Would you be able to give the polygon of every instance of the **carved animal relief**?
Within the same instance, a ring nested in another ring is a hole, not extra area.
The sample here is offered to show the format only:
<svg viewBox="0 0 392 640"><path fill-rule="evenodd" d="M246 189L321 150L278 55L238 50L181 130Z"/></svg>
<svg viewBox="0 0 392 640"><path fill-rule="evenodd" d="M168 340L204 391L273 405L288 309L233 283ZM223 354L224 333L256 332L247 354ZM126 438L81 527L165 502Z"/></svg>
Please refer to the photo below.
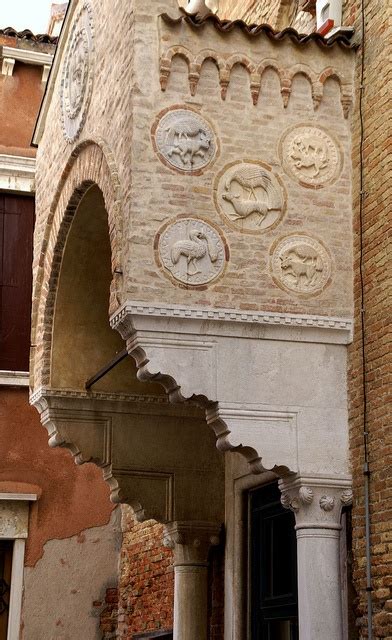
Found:
<svg viewBox="0 0 392 640"><path fill-rule="evenodd" d="M217 207L225 219L233 224L239 230L249 232L258 232L263 231L277 224L281 219L284 212L285 200L282 187L272 172L257 162L238 162L225 168L218 178L215 191L215 199Z"/></svg>
<svg viewBox="0 0 392 640"><path fill-rule="evenodd" d="M305 187L322 187L336 180L341 171L341 154L337 144L328 133L319 127L309 126L296 126L284 134L280 144L281 161L286 172Z"/></svg>
<svg viewBox="0 0 392 640"><path fill-rule="evenodd" d="M207 166L215 156L216 150L215 136L211 128L204 119L195 112L189 109L176 109L168 112L161 117L153 127L153 140L160 159L174 168L184 172L190 172L199 171Z"/></svg>
<svg viewBox="0 0 392 640"><path fill-rule="evenodd" d="M179 282L189 285L199 285L208 283L220 275L224 269L226 257L224 244L219 234L213 227L201 220L194 218L188 218L179 220L165 228L163 232L159 234L158 249L159 259L164 268Z"/></svg>
<svg viewBox="0 0 392 640"><path fill-rule="evenodd" d="M84 124L91 96L93 73L93 42L91 12L89 4L85 2L75 20L71 33L65 61L63 76L61 95L62 125L65 138L70 142L74 141L78 136Z"/></svg>
<svg viewBox="0 0 392 640"><path fill-rule="evenodd" d="M287 237L280 241L273 252L271 260L272 272L277 284L289 291L300 294L316 295L322 291L329 281L331 274L331 260L325 248L316 240L307 236L298 235Z"/></svg>

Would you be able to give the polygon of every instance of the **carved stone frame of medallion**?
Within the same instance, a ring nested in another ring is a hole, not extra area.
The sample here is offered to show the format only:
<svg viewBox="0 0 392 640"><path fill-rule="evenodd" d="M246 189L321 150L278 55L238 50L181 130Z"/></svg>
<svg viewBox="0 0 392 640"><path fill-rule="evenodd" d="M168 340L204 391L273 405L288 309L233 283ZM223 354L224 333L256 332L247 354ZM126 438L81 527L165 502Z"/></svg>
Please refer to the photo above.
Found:
<svg viewBox="0 0 392 640"><path fill-rule="evenodd" d="M224 277L230 258L230 251L228 243L222 231L213 221L198 217L185 214L181 214L166 222L158 231L154 239L154 244L153 248L155 261L161 273L174 285L183 289L197 290L202 291L212 287ZM190 219L198 221L213 228L218 235L222 243L224 252L224 265L221 271L213 278L209 282L202 284L195 284L183 282L173 276L171 272L164 266L159 250L160 239L167 229L178 221L182 221Z"/></svg>
<svg viewBox="0 0 392 640"><path fill-rule="evenodd" d="M151 126L151 142L155 153L164 166L177 173L189 176L197 176L201 175L213 167L220 155L220 141L215 128L211 121L196 106L192 107L187 104L177 103L179 104L173 104L160 111L156 116ZM215 153L205 166L192 170L183 169L173 165L167 160L160 150L157 143L156 138L157 131L162 118L168 114L178 110L189 111L205 121L214 135Z"/></svg>
<svg viewBox="0 0 392 640"><path fill-rule="evenodd" d="M330 131L326 129L317 122L300 122L291 126L285 130L279 139L277 153L282 167L288 177L302 187L315 190L322 189L331 185L340 179L344 166L344 154L340 144L336 137ZM292 133L303 128L314 129L323 133L326 137L331 139L336 148L336 150L338 161L332 177L321 184L315 184L300 178L295 173L288 165L288 161L284 151L284 143L288 136Z"/></svg>
<svg viewBox="0 0 392 640"><path fill-rule="evenodd" d="M270 249L270 256L269 260L270 266L270 274L275 283L278 287L289 295L303 299L307 299L321 295L332 282L334 273L334 263L330 252L325 245L320 239L315 237L310 232L302 231L298 232L294 232L285 236L277 238L272 245ZM275 253L281 243L290 237L301 238L311 240L319 244L323 249L328 257L330 273L328 278L324 283L320 289L313 292L300 291L291 289L285 285L279 277L274 271L274 265L273 265Z"/></svg>
<svg viewBox="0 0 392 640"><path fill-rule="evenodd" d="M254 235L258 235L272 230L278 226L283 220L287 211L287 192L283 182L279 175L277 175L272 166L264 161L245 158L243 159L231 162L225 165L217 175L214 181L214 185L213 194L215 207L223 222L229 226L232 229L238 232ZM259 230L255 229L240 228L235 222L233 222L223 210L218 200L218 187L221 180L225 173L232 167L236 165L240 168L242 164L251 164L262 168L271 173L282 189L282 198L283 204L281 213L277 220L271 225L265 228Z"/></svg>
<svg viewBox="0 0 392 640"><path fill-rule="evenodd" d="M61 103L61 119L63 134L68 143L73 143L79 136L85 124L92 95L94 78L94 33L93 10L88 0L84 0L77 14L74 18L74 22L69 36L68 45L65 54L65 62L63 72L60 95ZM77 31L83 12L86 12L89 30L87 34L87 38L89 42L88 71L88 75L82 98L81 105L78 115L77 127L70 133L69 118L66 112L66 92L67 80L66 75L70 69L68 63L73 43L73 39Z"/></svg>

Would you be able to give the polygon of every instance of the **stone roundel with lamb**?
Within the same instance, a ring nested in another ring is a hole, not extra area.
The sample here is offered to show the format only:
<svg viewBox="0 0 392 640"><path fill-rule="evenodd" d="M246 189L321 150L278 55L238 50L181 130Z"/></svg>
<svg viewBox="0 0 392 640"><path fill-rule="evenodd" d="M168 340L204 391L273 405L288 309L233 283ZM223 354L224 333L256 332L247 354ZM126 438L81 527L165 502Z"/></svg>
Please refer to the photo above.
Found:
<svg viewBox="0 0 392 640"><path fill-rule="evenodd" d="M217 139L211 125L197 112L187 107L177 108L172 108L162 111L158 116L152 128L152 140L154 148L160 160L167 166L182 173L196 175L201 173L215 158L217 151Z"/></svg>
<svg viewBox="0 0 392 640"><path fill-rule="evenodd" d="M175 219L167 225L158 233L156 242L158 263L162 266L166 275L170 275L176 281L189 286L196 286L205 285L216 279L223 273L227 259L226 243L221 233L215 228L200 218L185 218Z"/></svg>

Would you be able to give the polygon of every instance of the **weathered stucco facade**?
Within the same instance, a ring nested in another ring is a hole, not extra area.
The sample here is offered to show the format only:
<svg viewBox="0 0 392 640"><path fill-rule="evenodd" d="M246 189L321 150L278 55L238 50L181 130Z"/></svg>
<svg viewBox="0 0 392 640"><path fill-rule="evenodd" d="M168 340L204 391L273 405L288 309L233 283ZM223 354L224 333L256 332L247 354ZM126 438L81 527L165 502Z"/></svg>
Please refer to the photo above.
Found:
<svg viewBox="0 0 392 640"><path fill-rule="evenodd" d="M251 33L244 25L225 26L212 18L200 25L179 15L177 2L80 1L71 3L38 125L37 222L35 235L31 396L50 435L50 444L69 448L78 463L93 461L102 468L114 501L130 503L139 521L153 519L165 525L164 538L174 557L174 639L206 640L208 626L208 550L218 545L223 523L226 535L225 582L225 639L246 639L247 606L244 590L246 532L242 502L252 489L279 477L283 505L296 513L300 640L339 640L345 637L344 577L341 571L341 511L351 503L347 386L347 348L352 339L353 301L353 267L351 129L354 98L354 51L342 37L328 43L318 36L303 38L290 31L280 38L266 28ZM91 388L86 381L125 346L130 357Z"/></svg>
<svg viewBox="0 0 392 640"><path fill-rule="evenodd" d="M99 615L104 606L95 607L93 603L103 598L108 587L117 587L121 537L120 513L109 500L109 490L97 468L91 464L78 469L66 450L51 451L47 444L47 433L40 423L37 412L29 405L28 366L31 296L31 250L34 218L35 166L35 151L30 144L35 123L55 49L55 40L47 36L35 36L29 31L18 33L10 28L0 31L0 202L0 272L0 459L0 578L3 578L3 545L8 544L12 568L9 578L1 582L0 611L0 637L10 640L101 638ZM28 289L27 298L20 293Z"/></svg>

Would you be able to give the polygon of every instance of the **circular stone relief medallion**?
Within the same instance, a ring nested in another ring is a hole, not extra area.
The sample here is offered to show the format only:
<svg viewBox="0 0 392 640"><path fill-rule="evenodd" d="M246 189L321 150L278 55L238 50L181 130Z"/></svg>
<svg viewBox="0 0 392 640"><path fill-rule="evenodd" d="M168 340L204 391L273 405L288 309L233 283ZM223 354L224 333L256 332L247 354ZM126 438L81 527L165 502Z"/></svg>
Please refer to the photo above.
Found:
<svg viewBox="0 0 392 640"><path fill-rule="evenodd" d="M63 132L67 142L73 142L78 136L84 124L91 98L93 74L93 38L91 8L88 3L84 2L76 18L72 28L65 58L61 90L61 105Z"/></svg>
<svg viewBox="0 0 392 640"><path fill-rule="evenodd" d="M173 109L160 116L154 125L152 134L156 149L161 160L172 167L183 172L198 172L205 168L215 157L217 147L215 134L209 124L197 113L192 110L185 109Z"/></svg>
<svg viewBox="0 0 392 640"><path fill-rule="evenodd" d="M322 128L309 125L298 125L285 132L280 143L280 153L281 161L286 173L306 187L320 188L336 180L340 174L342 166L342 154L336 141Z"/></svg>
<svg viewBox="0 0 392 640"><path fill-rule="evenodd" d="M263 165L257 162L245 162L241 161L227 166L217 178L214 192L216 205L223 218L239 230L247 232L262 232L277 224L282 219L285 209L285 198L283 188L272 172Z"/></svg>
<svg viewBox="0 0 392 640"><path fill-rule="evenodd" d="M208 224L198 218L183 218L168 225L159 235L158 250L159 258L165 270L169 272L176 280L187 285L200 285L209 283L216 278L223 272L226 260L225 245L218 231Z"/></svg>
<svg viewBox="0 0 392 640"><path fill-rule="evenodd" d="M331 274L331 258L321 243L315 239L304 235L291 235L279 241L272 253L271 260L271 267L274 278L278 285L291 292L304 295L316 295L320 293L330 280Z"/></svg>

